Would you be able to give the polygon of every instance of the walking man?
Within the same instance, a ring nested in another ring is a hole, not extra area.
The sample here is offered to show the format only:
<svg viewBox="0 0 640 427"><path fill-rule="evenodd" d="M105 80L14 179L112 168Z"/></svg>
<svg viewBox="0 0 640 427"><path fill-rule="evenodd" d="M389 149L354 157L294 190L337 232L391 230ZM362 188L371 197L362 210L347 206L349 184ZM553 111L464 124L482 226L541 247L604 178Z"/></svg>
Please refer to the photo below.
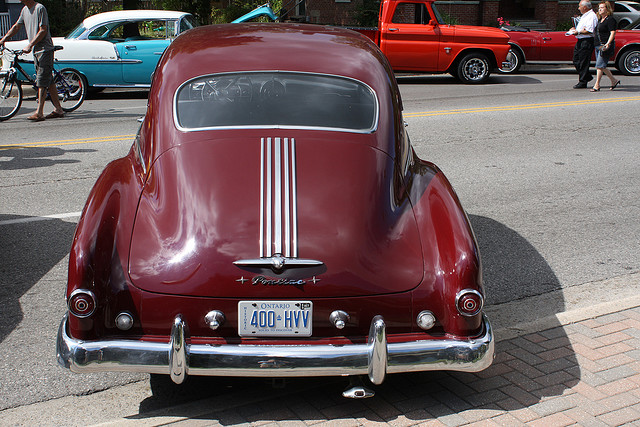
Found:
<svg viewBox="0 0 640 427"><path fill-rule="evenodd" d="M581 0L578 7L581 14L580 20L576 26L568 32L574 34L577 40L574 48L573 59L573 63L579 75L579 82L573 86L574 89L587 88L587 83L594 78L589 69L591 57L594 51L594 33L598 20L597 16L593 10L590 0Z"/></svg>
<svg viewBox="0 0 640 427"><path fill-rule="evenodd" d="M54 106L54 111L46 116L46 118L59 118L64 116L53 77L54 47L49 29L48 15L45 7L33 0L20 0L24 6L18 19L15 23L0 41L0 47L15 34L19 31L20 27L24 25L29 43L22 51L29 54L33 49L34 62L36 70L36 85L38 89L38 104L37 111L27 118L33 121L45 121L44 108L47 91Z"/></svg>

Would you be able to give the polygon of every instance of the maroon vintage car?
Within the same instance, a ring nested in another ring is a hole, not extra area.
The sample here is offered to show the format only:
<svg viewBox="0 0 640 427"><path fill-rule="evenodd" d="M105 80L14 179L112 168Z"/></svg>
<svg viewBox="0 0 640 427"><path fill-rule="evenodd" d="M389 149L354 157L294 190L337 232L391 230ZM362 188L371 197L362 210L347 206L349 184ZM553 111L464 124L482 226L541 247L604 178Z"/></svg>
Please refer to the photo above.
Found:
<svg viewBox="0 0 640 427"><path fill-rule="evenodd" d="M517 72L524 63L535 64L572 64L573 52L576 41L575 36L567 35L562 31L535 31L520 27L501 27L510 35L510 43L512 47L507 58L509 65L500 69L501 72L508 73ZM611 65L615 66L619 71L626 75L640 75L640 30L617 30L615 37L615 53L611 60ZM595 64L595 51L592 60Z"/></svg>
<svg viewBox="0 0 640 427"><path fill-rule="evenodd" d="M299 24L234 24L196 28L178 37L165 52L155 72L146 115L128 156L110 163L91 190L71 248L67 295L68 311L60 326L57 344L58 363L76 372L129 371L168 375L177 384L190 375L271 377L367 375L373 384L381 384L388 373L433 370L478 371L490 366L495 351L491 328L482 311L484 297L478 248L469 221L447 179L437 167L416 157L405 131L400 95L389 62L369 39L349 30ZM358 386L344 393L352 397L368 396L368 389Z"/></svg>

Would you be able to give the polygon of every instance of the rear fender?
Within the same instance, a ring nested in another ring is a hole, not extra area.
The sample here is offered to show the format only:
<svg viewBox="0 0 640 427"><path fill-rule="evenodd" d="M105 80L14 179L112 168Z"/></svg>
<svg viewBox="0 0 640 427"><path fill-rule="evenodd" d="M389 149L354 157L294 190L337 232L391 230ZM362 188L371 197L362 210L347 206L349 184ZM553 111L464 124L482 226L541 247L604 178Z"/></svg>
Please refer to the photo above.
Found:
<svg viewBox="0 0 640 427"><path fill-rule="evenodd" d="M433 164L417 159L414 162L414 176L408 191L414 208L422 246L424 262L424 278L422 283L413 293L413 319L421 311L426 309L433 311L444 332L453 335L467 336L479 332L482 324L482 313L469 317L461 315L456 308L456 295L464 289L476 290L484 296L480 256L476 240L467 216L463 209L455 192L442 172Z"/></svg>
<svg viewBox="0 0 640 427"><path fill-rule="evenodd" d="M110 302L115 298L122 299L120 292L126 291L126 262L128 255L128 246L141 187L141 175L135 166L135 156L130 152L128 156L111 162L104 170L91 191L76 229L70 253L67 290L67 299L74 290L83 289L93 292L96 298L96 310L92 316L85 318L69 317L70 332L75 338L88 339L95 337L96 332L109 326L98 319L104 319Z"/></svg>

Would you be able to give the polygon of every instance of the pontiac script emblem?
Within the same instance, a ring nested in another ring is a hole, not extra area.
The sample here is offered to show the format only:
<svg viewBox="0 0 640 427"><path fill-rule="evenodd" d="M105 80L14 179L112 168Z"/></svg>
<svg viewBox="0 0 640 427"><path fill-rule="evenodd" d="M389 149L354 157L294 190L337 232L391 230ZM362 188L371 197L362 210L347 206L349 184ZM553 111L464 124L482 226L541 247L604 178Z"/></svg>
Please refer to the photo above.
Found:
<svg viewBox="0 0 640 427"><path fill-rule="evenodd" d="M300 279L282 279L270 278L263 276L256 276L251 280L251 284L255 285L276 286L301 286L311 282L315 284L321 280L314 276L310 280ZM243 284L250 280L243 277L235 281Z"/></svg>

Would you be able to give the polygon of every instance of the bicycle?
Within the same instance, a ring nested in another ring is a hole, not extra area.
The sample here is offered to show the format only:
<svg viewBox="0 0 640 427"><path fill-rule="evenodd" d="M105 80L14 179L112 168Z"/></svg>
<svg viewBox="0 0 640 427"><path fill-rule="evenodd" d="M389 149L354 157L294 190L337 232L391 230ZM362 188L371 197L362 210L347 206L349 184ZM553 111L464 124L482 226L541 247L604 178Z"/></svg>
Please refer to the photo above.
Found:
<svg viewBox="0 0 640 427"><path fill-rule="evenodd" d="M14 116L19 110L21 106L23 98L22 84L26 81L37 91L36 83L33 77L29 76L19 64L19 57L25 53L21 50L14 50L1 46L0 49L0 57L4 56L4 50L13 55L9 68L0 70L0 121L6 120ZM54 79L62 109L66 112L71 112L78 108L83 102L85 98L87 90L87 83L85 77L75 69L71 68L64 68L58 71L54 65ZM54 50L60 50L63 46L55 46ZM23 78L19 78L19 74L22 74Z"/></svg>

